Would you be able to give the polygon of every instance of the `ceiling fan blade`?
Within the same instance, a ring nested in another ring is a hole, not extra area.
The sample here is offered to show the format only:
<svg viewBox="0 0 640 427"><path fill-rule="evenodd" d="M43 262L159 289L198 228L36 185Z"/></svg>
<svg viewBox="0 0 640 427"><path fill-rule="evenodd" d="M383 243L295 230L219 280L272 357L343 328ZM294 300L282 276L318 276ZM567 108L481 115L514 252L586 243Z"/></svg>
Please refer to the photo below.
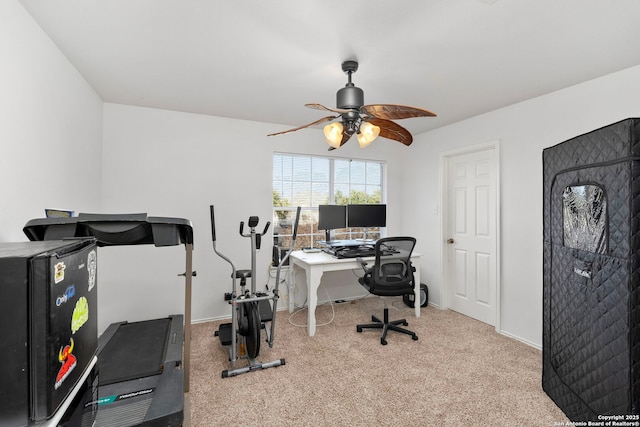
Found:
<svg viewBox="0 0 640 427"><path fill-rule="evenodd" d="M315 109L320 110L328 111L341 114L351 112L352 110L347 109L331 108L315 103L309 103L304 105L306 106L306 107Z"/></svg>
<svg viewBox="0 0 640 427"><path fill-rule="evenodd" d="M309 127L327 122L328 122L340 117L341 116L329 116L322 118L311 123L291 129L275 133L269 134L266 136L272 136L279 135L287 133L292 132Z"/></svg>
<svg viewBox="0 0 640 427"><path fill-rule="evenodd" d="M379 104L377 105L365 105L361 107L361 112L362 112L374 117L383 119L394 120L417 117L434 117L437 115L430 111L424 109L402 105L384 104Z"/></svg>
<svg viewBox="0 0 640 427"><path fill-rule="evenodd" d="M372 118L364 120L380 128L380 132L379 136L389 139L395 140L407 146L411 145L413 138L411 134L408 130L392 121L384 119L378 118Z"/></svg>

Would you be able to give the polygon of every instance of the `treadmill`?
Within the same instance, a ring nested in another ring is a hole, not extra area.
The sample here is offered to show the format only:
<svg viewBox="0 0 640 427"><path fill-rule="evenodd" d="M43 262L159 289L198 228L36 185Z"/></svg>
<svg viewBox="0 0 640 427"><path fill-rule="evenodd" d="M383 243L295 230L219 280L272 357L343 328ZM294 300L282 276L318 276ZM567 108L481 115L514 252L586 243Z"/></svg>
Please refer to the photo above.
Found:
<svg viewBox="0 0 640 427"><path fill-rule="evenodd" d="M191 302L192 278L195 274L192 268L193 230L190 221L181 218L151 217L144 213L136 214L81 214L76 217L50 217L30 220L22 229L31 241L59 240L89 237L97 239L97 246L111 246L152 244L157 247L180 245L184 243L186 250L185 289L185 303L184 314L173 314L164 318L135 322L124 321L111 324L99 338L97 351L98 391L95 399L86 404L87 416L83 417L82 425L101 427L156 426L181 426L184 419L184 395L189 392ZM94 424L90 412L97 405Z"/></svg>

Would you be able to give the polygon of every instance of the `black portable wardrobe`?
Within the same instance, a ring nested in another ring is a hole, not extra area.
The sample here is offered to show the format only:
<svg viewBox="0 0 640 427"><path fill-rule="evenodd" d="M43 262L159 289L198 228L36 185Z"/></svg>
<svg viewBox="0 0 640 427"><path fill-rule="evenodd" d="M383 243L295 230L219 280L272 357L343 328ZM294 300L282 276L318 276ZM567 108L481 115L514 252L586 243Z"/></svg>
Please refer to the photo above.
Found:
<svg viewBox="0 0 640 427"><path fill-rule="evenodd" d="M640 119L630 118L573 138L543 151L544 258L543 263L543 389L573 422L597 420L599 415L639 414L640 408Z"/></svg>

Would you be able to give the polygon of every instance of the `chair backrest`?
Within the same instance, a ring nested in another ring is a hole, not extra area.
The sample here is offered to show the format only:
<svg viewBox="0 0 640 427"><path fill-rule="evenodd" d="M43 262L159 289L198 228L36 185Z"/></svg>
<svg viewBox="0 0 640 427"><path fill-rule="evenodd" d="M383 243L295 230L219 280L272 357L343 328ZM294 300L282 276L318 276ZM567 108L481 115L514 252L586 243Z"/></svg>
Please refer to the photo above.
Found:
<svg viewBox="0 0 640 427"><path fill-rule="evenodd" d="M376 242L375 249L375 263L371 272L371 291L375 293L375 288L382 287L386 288L389 287L397 288L399 291L403 288L409 288L413 286L414 277L413 272L414 270L410 260L416 241L414 237L389 237L380 239Z"/></svg>

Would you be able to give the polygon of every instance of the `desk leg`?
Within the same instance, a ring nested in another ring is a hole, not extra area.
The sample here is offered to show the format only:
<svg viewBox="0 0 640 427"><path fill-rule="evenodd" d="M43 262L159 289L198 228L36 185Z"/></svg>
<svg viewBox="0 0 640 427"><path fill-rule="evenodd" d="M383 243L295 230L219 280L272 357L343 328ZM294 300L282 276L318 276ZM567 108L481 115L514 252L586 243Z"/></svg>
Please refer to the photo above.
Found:
<svg viewBox="0 0 640 427"><path fill-rule="evenodd" d="M318 298L317 293L323 272L321 268L311 266L306 271L306 275L308 295L308 336L314 336L316 331L316 321L315 314Z"/></svg>
<svg viewBox="0 0 640 427"><path fill-rule="evenodd" d="M294 296L294 292L296 284L296 278L297 272L302 268L294 263L290 261L291 274L290 278L291 282L290 285L287 281L288 286L287 291L288 289L288 309L289 313L293 313L295 305Z"/></svg>
<svg viewBox="0 0 640 427"><path fill-rule="evenodd" d="M420 294L420 271L418 266L414 274L414 295L415 293L414 304L415 316L420 318L420 308L421 310L420 301L421 301Z"/></svg>

